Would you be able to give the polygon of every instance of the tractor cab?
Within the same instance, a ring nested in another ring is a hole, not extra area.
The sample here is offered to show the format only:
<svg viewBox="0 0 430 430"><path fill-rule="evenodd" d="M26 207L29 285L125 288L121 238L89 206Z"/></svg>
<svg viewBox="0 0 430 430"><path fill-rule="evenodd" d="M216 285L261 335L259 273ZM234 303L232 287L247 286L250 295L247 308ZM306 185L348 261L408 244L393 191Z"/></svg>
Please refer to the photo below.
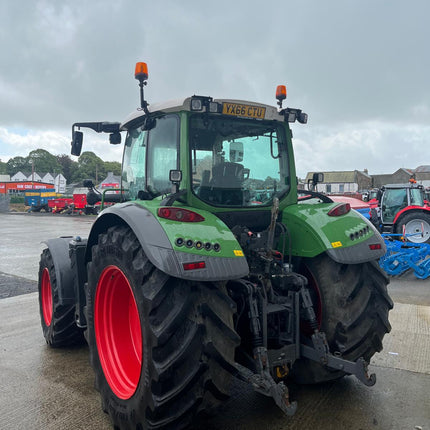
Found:
<svg viewBox="0 0 430 430"><path fill-rule="evenodd" d="M393 223L398 213L410 206L416 206L420 207L424 206L424 200L423 187L419 185L407 184L395 184L391 185L387 185L382 189L381 204L381 221L385 224Z"/></svg>
<svg viewBox="0 0 430 430"><path fill-rule="evenodd" d="M123 188L128 190L130 200L149 199L172 192L171 172L180 171L181 181L178 185L181 190L189 190L191 199L198 205L233 208L264 206L271 206L274 197L282 198L289 190L291 181L286 133L283 123L268 122L255 119L240 119L197 112L181 114L175 113L162 115L154 119L151 130L146 130L144 125L134 126L128 130L125 146L123 169ZM180 123L185 123L181 130L187 130L188 140L180 143ZM179 161L181 152L186 154L181 164ZM182 104L188 104L192 100L188 99ZM264 193L256 193L264 189Z"/></svg>

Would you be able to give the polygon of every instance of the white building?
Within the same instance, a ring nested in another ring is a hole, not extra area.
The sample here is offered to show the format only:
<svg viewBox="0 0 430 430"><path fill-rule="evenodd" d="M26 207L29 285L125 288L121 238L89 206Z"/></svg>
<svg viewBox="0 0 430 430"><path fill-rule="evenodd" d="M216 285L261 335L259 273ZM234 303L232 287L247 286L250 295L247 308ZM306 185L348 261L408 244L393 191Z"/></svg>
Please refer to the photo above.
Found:
<svg viewBox="0 0 430 430"><path fill-rule="evenodd" d="M52 174L48 173L40 173L41 178L42 178L41 182L52 184L54 184L54 176Z"/></svg>
<svg viewBox="0 0 430 430"><path fill-rule="evenodd" d="M66 189L67 181L65 177L61 173L56 175L49 173L38 173L36 172L28 174L20 171L13 175L10 179L11 182L39 182L51 184L54 184L56 193L65 193Z"/></svg>
<svg viewBox="0 0 430 430"><path fill-rule="evenodd" d="M11 177L11 182L20 182L27 181L28 179L28 174L26 174L20 171L19 171Z"/></svg>
<svg viewBox="0 0 430 430"><path fill-rule="evenodd" d="M59 193L64 194L66 191L67 180L66 179L62 174L57 174L54 179L54 183L56 192Z"/></svg>

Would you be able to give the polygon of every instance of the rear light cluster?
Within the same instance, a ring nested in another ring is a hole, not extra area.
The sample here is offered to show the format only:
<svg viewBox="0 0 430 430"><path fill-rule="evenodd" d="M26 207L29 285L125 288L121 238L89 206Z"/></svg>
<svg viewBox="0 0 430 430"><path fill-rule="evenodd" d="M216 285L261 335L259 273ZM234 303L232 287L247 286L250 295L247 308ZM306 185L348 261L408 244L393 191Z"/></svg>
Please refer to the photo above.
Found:
<svg viewBox="0 0 430 430"><path fill-rule="evenodd" d="M199 214L195 212L186 209L173 207L163 207L158 209L158 216L165 219L182 222L201 222L205 220L205 218Z"/></svg>
<svg viewBox="0 0 430 430"><path fill-rule="evenodd" d="M367 224L367 226L355 232L350 234L350 236L349 236L352 241L360 238L369 233L370 229L370 228Z"/></svg>
<svg viewBox="0 0 430 430"><path fill-rule="evenodd" d="M340 216L350 212L351 208L349 203L340 203L331 209L328 213L329 216Z"/></svg>
<svg viewBox="0 0 430 430"><path fill-rule="evenodd" d="M183 263L183 267L185 271L191 270L204 269L206 266L204 261L201 261L197 262Z"/></svg>
<svg viewBox="0 0 430 430"><path fill-rule="evenodd" d="M175 244L179 247L184 246L188 248L193 248L193 247L199 250L205 249L207 251L213 250L217 252L219 252L221 248L220 244L218 243L205 242L199 241L200 240L195 241L191 239L185 239L181 237L180 237L175 240Z"/></svg>
<svg viewBox="0 0 430 430"><path fill-rule="evenodd" d="M370 250L378 250L382 249L382 245L379 243L375 244L370 244L369 246Z"/></svg>

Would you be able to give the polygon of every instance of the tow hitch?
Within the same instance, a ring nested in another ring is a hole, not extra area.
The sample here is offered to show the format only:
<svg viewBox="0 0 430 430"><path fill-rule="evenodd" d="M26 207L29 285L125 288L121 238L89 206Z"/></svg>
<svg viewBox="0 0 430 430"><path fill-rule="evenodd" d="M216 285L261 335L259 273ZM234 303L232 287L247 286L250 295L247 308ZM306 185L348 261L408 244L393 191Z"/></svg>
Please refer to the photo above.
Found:
<svg viewBox="0 0 430 430"><path fill-rule="evenodd" d="M294 293L293 306L296 324L295 328L296 338L296 344L287 346L288 352L284 362L277 360L273 360L273 356L264 345L264 323L261 319L258 290L256 285L248 281L242 280L238 281L246 292L249 312L250 326L253 337L253 349L254 371L238 363L235 364L237 372L235 376L251 385L255 391L272 398L280 409L287 415L294 415L297 409L297 402L290 401L288 388L283 381L277 382L272 375L276 375L275 369L291 366L294 361L301 358L306 358L315 361L328 368L339 370L349 375L353 375L366 386L374 386L377 376L368 374L368 363L361 357L355 362L344 359L330 352L325 333L318 330L318 326L309 291L306 287L306 279L300 275L297 275L297 282L302 285L298 291ZM300 342L299 327L299 321L297 317L299 314L308 321L313 330L310 345L306 345ZM267 313L263 312L263 316L267 317Z"/></svg>

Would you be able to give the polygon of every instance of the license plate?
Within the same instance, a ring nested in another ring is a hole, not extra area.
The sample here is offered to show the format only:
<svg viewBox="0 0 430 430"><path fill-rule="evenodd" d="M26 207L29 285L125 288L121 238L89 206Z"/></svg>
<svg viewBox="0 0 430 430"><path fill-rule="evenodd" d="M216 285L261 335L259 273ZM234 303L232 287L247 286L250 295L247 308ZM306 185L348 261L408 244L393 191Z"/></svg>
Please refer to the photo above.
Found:
<svg viewBox="0 0 430 430"><path fill-rule="evenodd" d="M223 108L222 113L228 115L240 117L262 119L264 119L265 115L266 107L247 105L243 104L231 103L223 103Z"/></svg>

